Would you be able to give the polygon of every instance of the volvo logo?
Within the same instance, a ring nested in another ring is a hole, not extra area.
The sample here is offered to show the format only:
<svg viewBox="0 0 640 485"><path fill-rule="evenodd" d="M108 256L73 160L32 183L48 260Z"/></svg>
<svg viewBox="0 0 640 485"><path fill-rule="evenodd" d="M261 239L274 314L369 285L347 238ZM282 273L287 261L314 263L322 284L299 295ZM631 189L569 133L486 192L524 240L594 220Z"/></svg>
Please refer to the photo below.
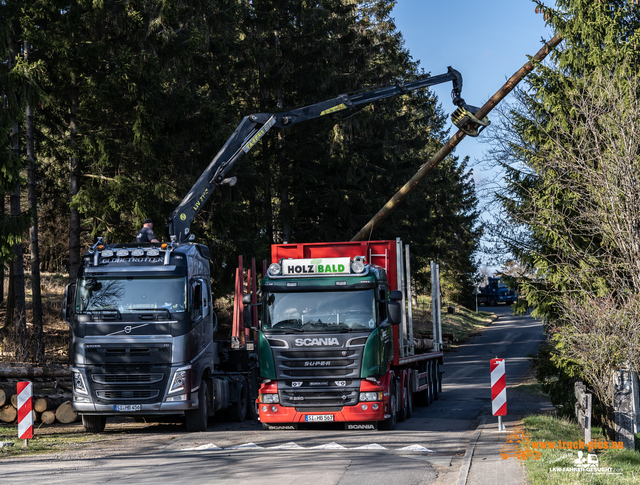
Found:
<svg viewBox="0 0 640 485"><path fill-rule="evenodd" d="M131 326L125 326L124 328L124 332L128 334L131 332L132 328Z"/></svg>
<svg viewBox="0 0 640 485"><path fill-rule="evenodd" d="M322 346L341 345L337 338L309 338L303 339L295 339L295 346Z"/></svg>

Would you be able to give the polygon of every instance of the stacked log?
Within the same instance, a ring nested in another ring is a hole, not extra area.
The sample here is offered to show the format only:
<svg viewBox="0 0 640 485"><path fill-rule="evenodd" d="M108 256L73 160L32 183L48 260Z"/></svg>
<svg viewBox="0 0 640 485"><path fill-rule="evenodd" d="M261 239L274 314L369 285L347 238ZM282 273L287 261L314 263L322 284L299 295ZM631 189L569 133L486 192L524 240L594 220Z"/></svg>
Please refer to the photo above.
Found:
<svg viewBox="0 0 640 485"><path fill-rule="evenodd" d="M27 380L33 382L33 400L34 422L41 422L45 424L52 424L56 421L65 424L71 423L77 420L77 414L72 410L71 403L72 398L71 387L71 372L67 365L51 364L42 367L24 363L0 363L0 422L9 423L15 423L17 418L17 401L16 388L17 382Z"/></svg>
<svg viewBox="0 0 640 485"><path fill-rule="evenodd" d="M33 408L34 422L41 422L45 424L53 424L56 420L63 424L74 423L77 419L77 413L72 409L70 395L67 394L56 397L49 396L36 398L33 402ZM8 399L5 391L0 391L0 402L4 401L4 405L0 405L0 421L7 423L14 423L17 418L17 395L13 394Z"/></svg>

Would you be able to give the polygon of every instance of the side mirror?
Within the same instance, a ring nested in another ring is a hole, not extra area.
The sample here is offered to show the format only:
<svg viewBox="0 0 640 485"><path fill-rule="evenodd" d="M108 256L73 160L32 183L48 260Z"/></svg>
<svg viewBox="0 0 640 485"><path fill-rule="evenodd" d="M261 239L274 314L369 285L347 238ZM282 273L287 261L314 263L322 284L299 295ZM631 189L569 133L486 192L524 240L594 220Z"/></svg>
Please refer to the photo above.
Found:
<svg viewBox="0 0 640 485"><path fill-rule="evenodd" d="M252 303L252 295L249 293L244 295L243 294L242 301L244 305L248 305Z"/></svg>
<svg viewBox="0 0 640 485"><path fill-rule="evenodd" d="M400 303L396 302L388 302L388 321L393 325L399 324L402 320L401 307Z"/></svg>
<svg viewBox="0 0 640 485"><path fill-rule="evenodd" d="M74 288L75 290L76 283L71 283L66 285L64 293L62 312L63 319L69 324L70 324L71 313L73 312L74 299L75 293Z"/></svg>
<svg viewBox="0 0 640 485"><path fill-rule="evenodd" d="M402 300L402 292L398 290L392 290L390 293L389 299L393 301L398 301Z"/></svg>

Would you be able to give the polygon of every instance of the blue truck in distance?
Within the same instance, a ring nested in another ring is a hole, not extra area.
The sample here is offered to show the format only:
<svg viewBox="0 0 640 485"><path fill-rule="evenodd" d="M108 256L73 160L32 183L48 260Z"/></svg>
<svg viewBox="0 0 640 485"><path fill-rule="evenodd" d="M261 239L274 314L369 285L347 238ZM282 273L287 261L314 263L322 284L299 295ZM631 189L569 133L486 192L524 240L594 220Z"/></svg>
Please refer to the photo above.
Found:
<svg viewBox="0 0 640 485"><path fill-rule="evenodd" d="M488 279L487 285L483 287L478 287L474 293L477 300L478 305L483 303L488 306L496 306L499 304L504 303L508 305L515 303L518 299L517 293L509 288L499 277L489 277Z"/></svg>

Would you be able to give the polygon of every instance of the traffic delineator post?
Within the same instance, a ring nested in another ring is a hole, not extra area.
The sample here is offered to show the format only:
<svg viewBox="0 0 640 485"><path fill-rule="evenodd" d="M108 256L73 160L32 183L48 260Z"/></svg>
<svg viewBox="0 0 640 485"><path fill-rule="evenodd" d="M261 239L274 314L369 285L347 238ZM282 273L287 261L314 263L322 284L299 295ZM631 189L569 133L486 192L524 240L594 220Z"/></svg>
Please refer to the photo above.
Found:
<svg viewBox="0 0 640 485"><path fill-rule="evenodd" d="M507 414L506 382L505 365L505 360L496 358L490 360L491 378L492 412L493 416L498 416L498 430L502 431L505 429L502 423L502 417Z"/></svg>
<svg viewBox="0 0 640 485"><path fill-rule="evenodd" d="M33 438L33 388L31 382L17 382L18 426L18 439L25 439L25 446L28 446L28 439Z"/></svg>

